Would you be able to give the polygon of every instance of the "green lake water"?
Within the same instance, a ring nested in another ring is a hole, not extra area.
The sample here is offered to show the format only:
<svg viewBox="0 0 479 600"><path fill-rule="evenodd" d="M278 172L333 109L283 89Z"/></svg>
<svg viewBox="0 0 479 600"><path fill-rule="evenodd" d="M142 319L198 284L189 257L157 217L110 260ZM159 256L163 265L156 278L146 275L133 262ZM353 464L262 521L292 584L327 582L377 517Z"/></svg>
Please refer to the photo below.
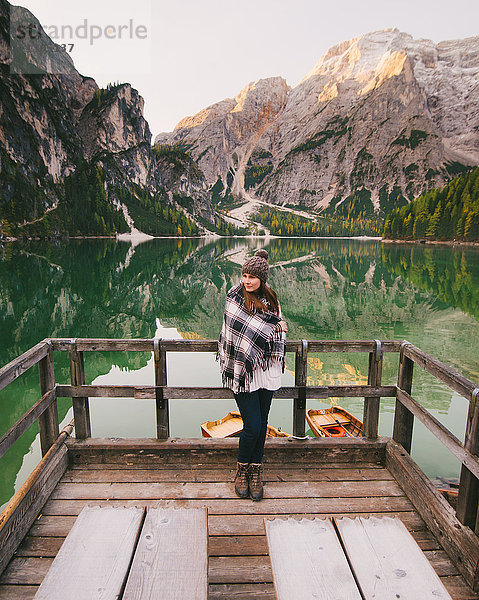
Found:
<svg viewBox="0 0 479 600"><path fill-rule="evenodd" d="M164 239L136 245L108 240L86 240L63 243L13 243L0 250L0 367L46 337L143 338L147 337L216 339L221 325L226 291L240 279L240 266L248 254L265 242L248 239L222 239L217 241ZM476 248L384 244L375 240L315 239L271 239L264 245L270 254L270 285L277 291L288 327L288 339L406 339L479 383L478 339L479 335L479 254ZM154 401L119 399L91 399L92 435L115 437L153 437L155 433ZM152 353L85 353L86 383L153 385ZM412 394L462 441L468 402L416 366ZM37 424L32 426L0 461L0 506L9 500L40 459ZM307 363L310 384L367 384L367 354L312 354ZM170 402L171 436L200 437L200 422L219 418L235 407L233 400L190 401ZM221 385L217 363L213 354L168 354L168 385ZM33 367L0 393L0 436L39 399L38 367ZM459 462L416 420L412 455L430 477L458 477ZM274 400L269 422L287 431L292 431L292 401ZM395 400L381 400L380 434L391 435ZM383 384L394 384L397 378L398 354L385 354ZM70 383L67 353L55 353L56 383ZM357 399L341 399L339 403L362 419L363 401ZM294 384L294 356L288 353L282 385ZM58 401L60 418L64 423L72 419L71 400L65 398ZM320 401L308 401L308 407L326 407Z"/></svg>

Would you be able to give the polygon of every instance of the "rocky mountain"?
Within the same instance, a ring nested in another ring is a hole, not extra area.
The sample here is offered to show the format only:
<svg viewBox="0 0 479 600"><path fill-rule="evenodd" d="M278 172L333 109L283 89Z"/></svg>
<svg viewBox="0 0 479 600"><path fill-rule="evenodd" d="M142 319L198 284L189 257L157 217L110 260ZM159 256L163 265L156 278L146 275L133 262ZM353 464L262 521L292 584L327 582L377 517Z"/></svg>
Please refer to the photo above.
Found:
<svg viewBox="0 0 479 600"><path fill-rule="evenodd" d="M280 76L248 84L235 99L226 99L180 121L173 132L160 134L156 142L186 145L211 186L220 178L224 193L231 190L237 196L255 197L270 203L293 205L338 212L340 205L356 195L363 209L383 213L431 188L442 185L453 176L479 163L479 37L435 43L429 40L416 40L394 28L367 34L340 44L330 49L292 90Z"/></svg>
<svg viewBox="0 0 479 600"><path fill-rule="evenodd" d="M129 222L151 223L151 233L168 233L168 219L195 227L187 211L174 200L172 193L189 194L192 212L202 216L206 223L214 221L211 199L202 172L192 178L189 169L159 158L151 146L151 132L143 114L144 100L128 83L111 85L101 90L92 78L81 75L76 69L68 53L46 35L37 19L27 10L0 0L0 179L0 220L17 234L24 232L57 233L110 233L128 229L124 215ZM15 38L15 26L20 23L27 23L43 34L38 36L21 35L21 40ZM155 224L163 220L163 229ZM176 225L169 228L176 233Z"/></svg>

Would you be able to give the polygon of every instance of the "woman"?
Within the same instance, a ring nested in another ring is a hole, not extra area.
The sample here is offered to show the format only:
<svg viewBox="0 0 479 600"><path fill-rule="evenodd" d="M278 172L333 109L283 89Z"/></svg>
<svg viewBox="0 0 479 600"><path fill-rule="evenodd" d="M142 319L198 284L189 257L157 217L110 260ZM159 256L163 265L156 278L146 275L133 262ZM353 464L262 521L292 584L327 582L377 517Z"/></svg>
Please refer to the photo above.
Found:
<svg viewBox="0 0 479 600"><path fill-rule="evenodd" d="M243 429L240 435L235 483L235 493L242 498L251 497L255 502L263 498L262 465L269 410L274 392L281 386L281 375L284 369L285 340L286 324L282 317L277 295L266 283L269 271L268 254L266 250L258 250L253 257L246 260L242 268L242 281L228 291L222 329L219 337L218 348L223 385L232 390L243 421Z"/></svg>

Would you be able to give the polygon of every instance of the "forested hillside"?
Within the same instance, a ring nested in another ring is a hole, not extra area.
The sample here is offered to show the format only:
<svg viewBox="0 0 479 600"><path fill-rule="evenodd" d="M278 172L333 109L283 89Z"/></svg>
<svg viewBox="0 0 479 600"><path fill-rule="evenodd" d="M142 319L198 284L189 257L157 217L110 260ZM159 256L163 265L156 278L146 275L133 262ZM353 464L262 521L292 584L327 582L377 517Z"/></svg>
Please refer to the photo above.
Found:
<svg viewBox="0 0 479 600"><path fill-rule="evenodd" d="M385 221L383 234L385 238L394 239L417 239L479 241L479 167L454 179L443 188L431 190L415 199L409 204L393 211L388 215Z"/></svg>

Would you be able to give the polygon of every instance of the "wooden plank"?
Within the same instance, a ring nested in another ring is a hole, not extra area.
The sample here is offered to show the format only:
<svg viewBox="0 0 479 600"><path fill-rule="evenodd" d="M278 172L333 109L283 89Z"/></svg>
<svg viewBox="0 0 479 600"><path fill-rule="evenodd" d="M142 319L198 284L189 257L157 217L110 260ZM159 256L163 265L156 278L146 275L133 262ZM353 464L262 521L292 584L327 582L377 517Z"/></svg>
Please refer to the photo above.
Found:
<svg viewBox="0 0 479 600"><path fill-rule="evenodd" d="M148 499L152 500L161 499L221 499L236 498L233 481L227 483L150 483L146 486L142 483L59 483L51 496L51 500L82 499ZM329 482L292 482L284 483L270 482L264 486L264 498L350 498L404 496L404 492L395 481L349 481Z"/></svg>
<svg viewBox="0 0 479 600"><path fill-rule="evenodd" d="M273 585L264 583L256 584L242 584L232 583L230 584L210 584L209 589L209 600L250 600L254 597L254 600L274 600L276 598Z"/></svg>
<svg viewBox="0 0 479 600"><path fill-rule="evenodd" d="M9 384L42 359L47 356L49 347L48 340L43 340L28 350L24 353L7 364L0 369L0 390L4 389Z"/></svg>
<svg viewBox="0 0 479 600"><path fill-rule="evenodd" d="M268 583L273 581L270 559L266 556L211 556L209 563L209 579L211 583ZM446 576L453 574L457 574L457 570L451 568L450 562L448 562L445 553L437 555L435 551L425 553L433 569L437 570L438 574L442 573ZM308 595L304 596L299 594L293 598L311 598ZM341 549L341 555L344 562L347 566L347 561ZM326 599L332 596L318 596ZM339 540L336 539L337 546L340 546ZM318 562L317 565L323 568L322 564ZM325 573L331 578L330 573ZM301 555L297 557L300 561ZM305 518L303 520L297 523L304 522ZM321 521L326 519L316 519ZM412 600L416 600L416 595Z"/></svg>
<svg viewBox="0 0 479 600"><path fill-rule="evenodd" d="M140 600L160 597L164 600L206 600L208 593L208 555L207 514L205 509L150 509L146 517L123 596L123 600Z"/></svg>
<svg viewBox="0 0 479 600"><path fill-rule="evenodd" d="M468 469L472 473L479 478L479 459L463 446L459 439L455 436L432 415L413 398L407 393L402 390L398 389L397 394L398 400L416 417L424 424L426 428L434 434L436 438L454 454ZM473 512L473 519L472 524L474 524L477 510L477 499L476 501L476 512Z"/></svg>
<svg viewBox="0 0 479 600"><path fill-rule="evenodd" d="M268 555L268 552L265 535L238 535L236 536L210 536L208 541L209 547L209 556L243 556L264 555Z"/></svg>
<svg viewBox="0 0 479 600"><path fill-rule="evenodd" d="M264 534L263 520L264 515L250 515L210 515L208 520L210 536L255 536ZM75 520L76 516L51 516L42 514L35 522L29 531L29 536L50 537L65 537L71 529ZM437 549L437 542L430 532L425 531L426 525L416 512L396 512L389 513L375 513L376 516L389 515L400 518L407 527L417 537L418 543L425 549ZM339 512L309 514L308 517L319 516L368 516L363 513ZM275 515L265 515L270 519ZM299 518L303 515L292 515Z"/></svg>
<svg viewBox="0 0 479 600"><path fill-rule="evenodd" d="M0 573L5 568L21 541L36 518L41 508L64 473L68 465L68 452L64 442L71 429L71 425L62 432L53 445L5 508L0 516Z"/></svg>
<svg viewBox="0 0 479 600"><path fill-rule="evenodd" d="M392 440L387 444L386 465L411 500L433 534L437 538L469 585L475 590L478 586L479 582L478 564L479 558L479 538L467 527L462 525L456 517L453 509L432 484L418 466L404 450L404 449Z"/></svg>
<svg viewBox="0 0 479 600"><path fill-rule="evenodd" d="M84 470L78 469L69 469L62 478L62 483L71 483L134 482L140 483L169 482L225 482L233 480L236 469L230 468L169 469L135 469L131 468L119 469L117 464L110 469L100 468ZM366 467L360 468L349 468L349 464L339 468L283 468L267 468L264 473L264 479L265 483L278 481L287 482L295 482L306 481L310 482L329 481L390 481L394 479L387 469Z"/></svg>
<svg viewBox="0 0 479 600"><path fill-rule="evenodd" d="M24 538L24 539L15 553L15 556L24 556L55 557L64 541L66 537L33 537L29 535Z"/></svg>
<svg viewBox="0 0 479 600"><path fill-rule="evenodd" d="M42 396L48 392L53 391L55 396L53 401L49 404L45 411L40 414L38 420L39 425L40 443L42 455L43 457L55 441L59 435L59 426L58 411L55 392L55 382L53 356L53 350L50 342L48 342L48 351L47 356L41 359L39 363L40 390Z"/></svg>
<svg viewBox="0 0 479 600"><path fill-rule="evenodd" d="M396 400L393 429L393 439L405 449L409 454L411 449L414 419L413 414L398 400ZM412 389L413 369L414 364L412 360L405 355L404 351L406 347L406 343L404 343L401 350L398 378L398 388L410 395Z"/></svg>
<svg viewBox="0 0 479 600"><path fill-rule="evenodd" d="M374 351L376 344L375 340L311 340L309 343L309 352L370 352ZM401 342L389 340L381 340L381 345L384 352L397 352L400 350Z"/></svg>
<svg viewBox="0 0 479 600"><path fill-rule="evenodd" d="M293 407L293 435L301 437L305 436L306 402L307 370L308 344L307 340L302 340L300 345L296 351L295 358L295 384L298 388L298 397L294 400Z"/></svg>
<svg viewBox="0 0 479 600"><path fill-rule="evenodd" d="M57 397L69 397L73 396L79 398L93 397L118 398L133 398L143 400L155 400L159 390L159 386L131 386L109 385L63 385L57 385ZM302 392L306 399L325 399L331 397L361 397L366 395L371 398L390 397L396 397L396 386L343 385L345 386L307 386ZM232 391L226 388L216 387L183 387L179 386L171 387L160 385L164 399L193 399L197 400L208 399L230 399L234 397ZM275 392L275 398L282 399L299 399L299 388L284 386Z"/></svg>
<svg viewBox="0 0 479 600"><path fill-rule="evenodd" d="M336 469L368 469L375 470L379 473L386 473L386 476L380 475L371 479L394 479L380 462L365 462L356 460L350 464L345 462L329 462L325 464L321 464L317 461L310 462L305 461L300 465L291 465L290 469L292 473L303 470L312 472L312 474L325 472L325 480L328 480L327 473ZM72 463L69 468L69 473L78 473L92 471L100 472L103 471L115 470L120 471L125 470L132 471L171 472L173 468L171 464L161 462L161 460L155 463L143 464L137 464L131 461L124 465L116 463L102 462L85 463L79 464ZM214 465L198 462L193 470L190 460L188 463L180 459L175 462L174 469L178 470L178 477L182 476L180 472L195 471L201 476L201 473L211 471L230 472L234 473L236 469L235 464L218 462L216 469ZM273 473L285 469L279 465L270 464L269 471ZM312 480L323 480L321 478Z"/></svg>
<svg viewBox="0 0 479 600"><path fill-rule="evenodd" d="M75 464L82 456L88 463L99 462L111 463L117 460L126 463L133 461L137 463L172 459L175 464L193 462L203 464L208 461L218 464L225 460L235 462L238 442L238 438L193 438L169 439L165 441L152 439L91 438L87 440L72 439L68 443ZM311 438L302 441L291 438L270 438L266 440L265 463L276 460L282 464L297 463L322 464L326 462L342 462L351 463L357 461L374 463L383 461L387 438L379 438L375 440L352 437L350 438Z"/></svg>
<svg viewBox="0 0 479 600"><path fill-rule="evenodd" d="M450 367L411 344L407 343L404 347L404 355L413 361L438 379L444 382L451 388L467 399L469 399L477 385Z"/></svg>
<svg viewBox="0 0 479 600"><path fill-rule="evenodd" d="M164 393L164 389L157 387L155 391L157 439L167 439L169 436L169 404L168 399ZM155 382L155 386L167 386L167 371L166 352L161 345L162 343L159 339L154 339L154 360Z"/></svg>
<svg viewBox="0 0 479 600"><path fill-rule="evenodd" d="M91 438L91 426L89 405L89 401L88 397L81 397L72 392L73 411L75 424L75 438L80 439ZM69 356L71 380L72 386L82 386L85 382L85 374L83 352L77 350L77 346L75 341L73 341L71 350L69 352Z"/></svg>
<svg viewBox="0 0 479 600"><path fill-rule="evenodd" d="M378 431L380 404L380 398L376 398L366 395L365 399L363 417L363 435L368 438L372 439L376 439L378 435ZM376 340L376 347L374 351L369 353L368 381L368 385L376 386L381 385L383 358L383 352L380 340Z"/></svg>
<svg viewBox="0 0 479 600"><path fill-rule="evenodd" d="M46 575L54 559L53 558L29 557L19 557L12 559L0 577L0 585L35 585L39 586Z"/></svg>
<svg viewBox="0 0 479 600"><path fill-rule="evenodd" d="M81 351L138 351L153 352L153 339L111 339L77 338L77 348ZM319 340L310 341L312 352L368 352L374 350L375 341ZM217 352L217 340L165 340L165 350L170 351L195 352L202 351ZM71 338L51 338L54 350L69 350L71 346ZM399 352L401 341L381 340L384 352ZM301 342L297 340L287 340L286 345L286 352L295 352Z"/></svg>
<svg viewBox="0 0 479 600"><path fill-rule="evenodd" d="M412 511L412 503L405 497L379 497L377 498L319 498L265 499L260 502L246 503L240 499L195 499L173 500L95 500L94 504L100 506L144 506L194 508L207 507L209 515L218 514L226 515L243 514L291 514L314 513L349 512L361 513L368 512ZM83 507L92 503L92 500L49 500L42 510L44 515L77 515Z"/></svg>
<svg viewBox="0 0 479 600"><path fill-rule="evenodd" d="M0 600L32 600L37 590L37 586L15 585L0 585Z"/></svg>
<svg viewBox="0 0 479 600"><path fill-rule="evenodd" d="M264 535L229 535L209 536L209 556L233 556L264 555L268 554L266 539ZM411 532L411 534L414 540L422 550L441 550L437 541L428 531ZM33 540L46 540L51 539L56 540L50 544L46 542L29 543L24 546L22 550L24 556L32 547L32 552L38 550L39 553L44 546L47 552L58 543L57 540L62 538L29 538ZM453 567L448 564L449 572ZM456 568L453 572L457 573Z"/></svg>
<svg viewBox="0 0 479 600"><path fill-rule="evenodd" d="M359 518L352 519L348 518L336 519L335 521L350 564L365 600L373 600L379 598L383 600L395 600L399 598L452 599L428 560L400 520L385 517L381 518L372 517L367 519Z"/></svg>
<svg viewBox="0 0 479 600"><path fill-rule="evenodd" d="M479 519L476 521L478 514L479 486L478 474L468 464L462 463L461 470L459 488L456 510L456 514L460 522L475 529L477 535L479 532ZM467 452L474 456L479 456L479 404L478 400L479 396L478 390L475 390L470 399L466 427L464 447Z"/></svg>
<svg viewBox="0 0 479 600"><path fill-rule="evenodd" d="M4 455L13 444L35 421L56 399L55 391L54 389L46 392L40 399L0 438L0 457Z"/></svg>
<svg viewBox="0 0 479 600"><path fill-rule="evenodd" d="M273 581L269 556L257 556L239 557L235 556L227 557L212 556L209 561L208 577L211 584L228 583L270 583Z"/></svg>
<svg viewBox="0 0 479 600"><path fill-rule="evenodd" d="M143 509L134 508L86 507L80 514L76 522L58 553L35 596L35 600L51 600L68 598L117 599L123 586L137 539L143 516Z"/></svg>
<svg viewBox="0 0 479 600"><path fill-rule="evenodd" d="M361 598L331 521L321 519L303 520L299 521L292 519L265 520L265 527L277 600L291 600L291 598L330 598L350 600Z"/></svg>
<svg viewBox="0 0 479 600"><path fill-rule="evenodd" d="M471 588L467 585L462 576L450 576L446 577L442 577L441 579L446 588L452 597L456 600L478 600L479 595L471 590Z"/></svg>

